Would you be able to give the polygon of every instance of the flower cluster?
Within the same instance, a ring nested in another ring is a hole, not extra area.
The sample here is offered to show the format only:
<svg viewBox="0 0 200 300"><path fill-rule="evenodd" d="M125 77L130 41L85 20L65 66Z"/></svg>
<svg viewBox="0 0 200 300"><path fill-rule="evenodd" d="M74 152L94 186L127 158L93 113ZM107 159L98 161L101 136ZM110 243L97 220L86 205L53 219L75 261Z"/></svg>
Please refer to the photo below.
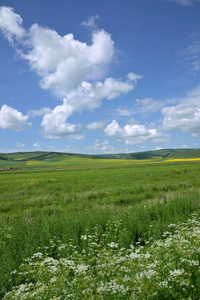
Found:
<svg viewBox="0 0 200 300"><path fill-rule="evenodd" d="M78 246L73 245L73 241L67 244L62 244L58 241L52 241L52 249L56 249L56 256L49 257L50 249L41 249L21 265L19 270L13 271L11 275L19 284L13 287L13 289L5 295L4 300L11 299L19 300L24 299L96 299L190 299L199 299L200 291L200 269L199 265L200 251L200 219L197 214L193 214L185 223L171 224L168 227L170 231L165 232L160 240L156 240L151 243L144 246L138 244L135 246L131 245L128 249L121 248L117 241L117 235L119 232L120 222L108 222L107 231L103 231L100 225L96 225L93 235L87 231L81 237L82 245L82 249L78 249ZM112 243L107 241L111 234L112 228L113 239Z"/></svg>

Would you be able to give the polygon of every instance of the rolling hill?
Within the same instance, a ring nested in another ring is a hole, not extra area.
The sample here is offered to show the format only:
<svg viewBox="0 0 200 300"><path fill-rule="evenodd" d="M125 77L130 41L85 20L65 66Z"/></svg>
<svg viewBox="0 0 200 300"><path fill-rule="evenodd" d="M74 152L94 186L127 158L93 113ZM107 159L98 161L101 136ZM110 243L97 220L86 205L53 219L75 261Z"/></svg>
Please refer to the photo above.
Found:
<svg viewBox="0 0 200 300"><path fill-rule="evenodd" d="M160 161L164 161L176 159L191 159L200 158L200 149L163 149L159 150L154 150L142 152L123 154L109 154L89 155L68 153L58 152L47 152L43 151L27 152L5 153L0 153L0 168L18 168L22 169L27 168L31 169L34 168L40 168L55 167L59 168L70 167L88 167L94 166L99 167L104 165L129 164L133 161L138 163L147 160L153 162Z"/></svg>

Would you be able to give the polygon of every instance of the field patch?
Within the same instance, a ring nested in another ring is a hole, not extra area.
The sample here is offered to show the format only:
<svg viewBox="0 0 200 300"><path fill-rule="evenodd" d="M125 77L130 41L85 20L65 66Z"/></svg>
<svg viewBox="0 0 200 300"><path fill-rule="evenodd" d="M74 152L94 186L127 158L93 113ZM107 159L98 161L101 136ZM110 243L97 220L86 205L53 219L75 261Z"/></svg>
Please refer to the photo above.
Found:
<svg viewBox="0 0 200 300"><path fill-rule="evenodd" d="M92 167L87 167L63 169L41 168L0 172L0 299L20 299L24 297L38 299L52 299L56 297L78 299L142 299L145 294L151 299L197 299L200 291L199 270L197 263L199 255L199 245L200 189L200 164L187 161L164 163L137 163L130 165L98 166L99 158ZM82 158L70 158L75 160L80 163ZM117 158L113 163L119 163ZM43 161L42 166L47 163Z"/></svg>

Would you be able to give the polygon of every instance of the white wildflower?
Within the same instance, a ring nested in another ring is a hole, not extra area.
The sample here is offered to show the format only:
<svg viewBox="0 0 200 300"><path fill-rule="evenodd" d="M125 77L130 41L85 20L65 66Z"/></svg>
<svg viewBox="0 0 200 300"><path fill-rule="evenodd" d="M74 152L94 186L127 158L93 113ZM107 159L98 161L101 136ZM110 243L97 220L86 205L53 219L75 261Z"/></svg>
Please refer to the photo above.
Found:
<svg viewBox="0 0 200 300"><path fill-rule="evenodd" d="M148 252L144 254L144 257L147 259L151 257L151 254Z"/></svg>
<svg viewBox="0 0 200 300"><path fill-rule="evenodd" d="M174 276L179 276L183 274L185 271L182 269L178 269L176 270L170 270L170 275L176 277Z"/></svg>
<svg viewBox="0 0 200 300"><path fill-rule="evenodd" d="M110 246L112 248L117 248L119 246L117 245L119 244L112 242L109 244L107 245Z"/></svg>
<svg viewBox="0 0 200 300"><path fill-rule="evenodd" d="M175 227L177 225L174 223L172 223L167 226L169 227Z"/></svg>
<svg viewBox="0 0 200 300"><path fill-rule="evenodd" d="M89 266L88 265L80 264L81 265L77 265L75 272L76 273L84 273L88 270Z"/></svg>
<svg viewBox="0 0 200 300"><path fill-rule="evenodd" d="M132 259L139 258L140 256L141 255L135 252L132 252L130 255L131 260Z"/></svg>

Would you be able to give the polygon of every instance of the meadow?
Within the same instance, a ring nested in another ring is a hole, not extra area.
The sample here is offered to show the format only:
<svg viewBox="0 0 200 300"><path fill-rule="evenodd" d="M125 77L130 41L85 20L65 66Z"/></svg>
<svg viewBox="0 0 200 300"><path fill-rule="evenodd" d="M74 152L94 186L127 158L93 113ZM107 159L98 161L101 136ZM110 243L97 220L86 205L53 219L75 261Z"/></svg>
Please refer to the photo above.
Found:
<svg viewBox="0 0 200 300"><path fill-rule="evenodd" d="M118 160L101 163L97 158L89 164L76 157L77 164L64 168L62 164L56 169L51 166L43 168L33 160L26 161L26 168L22 168L0 172L0 299L7 299L195 299L199 299L200 291L200 274L199 270L200 252L200 165L198 161L181 161L155 162L128 161Z"/></svg>

